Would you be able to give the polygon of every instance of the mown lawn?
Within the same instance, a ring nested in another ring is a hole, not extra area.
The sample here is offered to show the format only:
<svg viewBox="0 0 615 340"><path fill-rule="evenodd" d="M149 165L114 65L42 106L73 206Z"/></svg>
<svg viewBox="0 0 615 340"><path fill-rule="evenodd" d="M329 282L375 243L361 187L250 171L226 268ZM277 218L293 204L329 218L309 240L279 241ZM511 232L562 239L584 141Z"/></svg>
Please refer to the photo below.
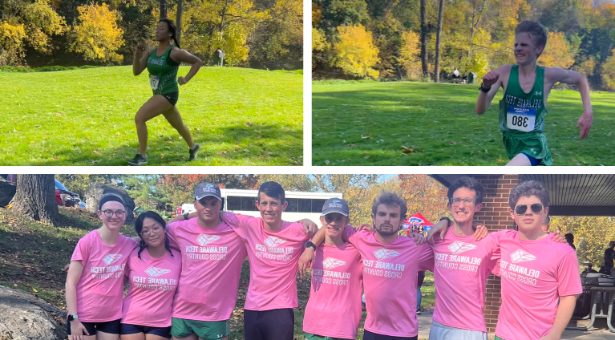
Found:
<svg viewBox="0 0 615 340"><path fill-rule="evenodd" d="M497 94L489 110L481 117L474 113L475 102L478 95L478 85L467 85L399 82L391 83L344 81L313 82L313 165L339 165L343 166L360 165L377 165L381 166L402 165L503 165L508 162L498 127L497 102L502 98L502 90ZM587 139L578 141L579 131L575 126L583 111L579 93L574 91L553 90L549 98L545 132L555 165L615 165L613 134L615 127L615 93L591 92L594 115L593 125Z"/></svg>
<svg viewBox="0 0 615 340"><path fill-rule="evenodd" d="M122 166L136 154L138 145L134 117L138 109L152 96L146 72L137 77L133 76L131 66L121 66L50 72L19 73L15 72L0 72L0 117L0 165L108 165ZM161 116L149 121L148 165L273 165L302 165L303 145L303 71L272 71L237 68L204 67L187 85L181 86L178 107L196 142L202 146L197 161L188 162L188 148L177 132ZM181 67L178 75L186 75L189 67Z"/></svg>

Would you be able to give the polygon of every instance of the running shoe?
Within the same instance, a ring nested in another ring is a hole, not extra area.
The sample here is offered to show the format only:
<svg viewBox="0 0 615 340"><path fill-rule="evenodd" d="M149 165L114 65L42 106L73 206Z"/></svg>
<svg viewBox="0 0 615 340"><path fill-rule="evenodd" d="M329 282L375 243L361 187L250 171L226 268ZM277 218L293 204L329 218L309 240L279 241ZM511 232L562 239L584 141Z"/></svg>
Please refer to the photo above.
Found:
<svg viewBox="0 0 615 340"><path fill-rule="evenodd" d="M147 157L140 154L141 153L136 153L138 154L132 159L128 161L128 164L132 166L138 166L142 165L147 164Z"/></svg>
<svg viewBox="0 0 615 340"><path fill-rule="evenodd" d="M419 308L416 312L417 315L420 315L421 314L421 310Z"/></svg>
<svg viewBox="0 0 615 340"><path fill-rule="evenodd" d="M200 151L200 147L196 142L192 149L189 150L190 158L189 156L189 161L192 161L196 159L199 149Z"/></svg>

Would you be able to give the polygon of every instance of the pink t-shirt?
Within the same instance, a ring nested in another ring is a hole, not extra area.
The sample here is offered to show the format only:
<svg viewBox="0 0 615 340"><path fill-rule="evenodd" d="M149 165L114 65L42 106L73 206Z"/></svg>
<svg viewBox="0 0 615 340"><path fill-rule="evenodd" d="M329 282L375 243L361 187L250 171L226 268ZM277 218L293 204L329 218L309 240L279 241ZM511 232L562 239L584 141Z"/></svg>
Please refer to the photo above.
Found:
<svg viewBox="0 0 615 340"><path fill-rule="evenodd" d="M176 248L181 251L182 269L177 292L174 301L173 317L178 318L201 321L223 321L229 319L235 306L242 264L247 255L244 242L225 221L215 228L208 229L198 226L197 217L186 221L179 221L166 226L171 248Z"/></svg>
<svg viewBox="0 0 615 340"><path fill-rule="evenodd" d="M311 271L312 275L311 288L303 322L303 328L304 332L332 338L356 339L358 328L362 315L361 297L362 293L362 276L363 268L358 250L351 244L345 243L339 247L329 246L323 243L317 248Z"/></svg>
<svg viewBox="0 0 615 340"><path fill-rule="evenodd" d="M84 268L76 287L77 307L77 314L81 322L106 322L120 319L122 315L122 304L124 281L124 270L131 253L137 246L137 242L120 234L117 242L112 247L105 244L96 229L80 239L71 258L71 261L81 261Z"/></svg>
<svg viewBox="0 0 615 340"><path fill-rule="evenodd" d="M436 302L433 320L450 327L467 330L487 332L483 313L487 278L495 265L497 258L493 255L497 253L498 245L496 237L491 234L479 241L474 241L474 235L468 236L456 236L452 227L447 230L444 241L436 234L432 247L434 254L434 275L436 298Z"/></svg>
<svg viewBox="0 0 615 340"><path fill-rule="evenodd" d="M428 270L433 271L434 260L432 248L427 244L416 245L412 239L400 236L394 242L386 244L379 242L376 238L376 234L368 231L360 231L347 240L358 249L361 255L363 263L363 277L367 312L367 316L364 328L372 333L398 337L413 337L418 335L418 326L416 314L416 307L418 276L419 271Z"/></svg>
<svg viewBox="0 0 615 340"><path fill-rule="evenodd" d="M126 296L123 302L123 312L122 323L150 327L166 327L171 326L171 320L173 300L176 291L181 270L181 254L175 250L172 257L168 252L161 258L152 258L145 248L141 253L141 259L138 258L138 248L131 253L126 272L130 285Z"/></svg>
<svg viewBox="0 0 615 340"><path fill-rule="evenodd" d="M247 244L248 254L250 262L250 282L245 304L245 310L260 311L287 308L294 308L298 307L296 276L298 269L298 262L307 241L309 239L301 223L284 222L280 231L272 232L265 230L263 219L226 212L223 219L234 227L238 235L244 239Z"/></svg>
<svg viewBox="0 0 615 340"><path fill-rule="evenodd" d="M496 335L507 340L535 340L547 335L553 326L558 306L558 297L576 295L582 293L578 262L575 251L567 244L552 241L553 235L549 235L539 240L529 241L520 239L518 232L511 230L506 230L494 234L499 241L501 252L500 268L502 304L496 329Z"/></svg>

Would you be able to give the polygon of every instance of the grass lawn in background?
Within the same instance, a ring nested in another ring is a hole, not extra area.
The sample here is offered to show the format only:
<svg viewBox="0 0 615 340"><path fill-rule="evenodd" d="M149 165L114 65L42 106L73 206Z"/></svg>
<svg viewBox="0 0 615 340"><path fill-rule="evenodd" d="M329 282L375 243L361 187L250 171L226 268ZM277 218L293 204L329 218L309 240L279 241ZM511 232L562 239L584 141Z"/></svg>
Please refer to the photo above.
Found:
<svg viewBox="0 0 615 340"><path fill-rule="evenodd" d="M134 120L135 113L152 95L146 71L138 77L133 76L131 66L93 68L52 72L0 72L0 85L3 94L0 98L0 165L106 165L125 165L137 152L138 142ZM180 94L177 106L194 139L202 147L197 160L188 163L188 146L161 115L148 122L148 165L209 165L263 165L280 166L303 165L303 78L302 71L272 71L225 67L203 67L187 85L180 86ZM190 67L181 67L177 75L185 75Z"/></svg>
<svg viewBox="0 0 615 340"><path fill-rule="evenodd" d="M502 136L498 127L498 102L503 96L501 89L488 110L482 117L475 114L475 103L479 93L478 85L469 85L403 82L386 83L367 81L323 81L313 83L313 128L312 133L313 165L323 166L328 165L354 166L375 165L383 166L406 165L504 165L509 161L502 143ZM615 121L615 93L601 92L591 92L594 115L593 124L588 139L578 141L579 131L576 126L583 109L579 93L575 91L555 89L551 91L547 105L549 112L545 120L545 132L555 165L615 165L614 141Z"/></svg>

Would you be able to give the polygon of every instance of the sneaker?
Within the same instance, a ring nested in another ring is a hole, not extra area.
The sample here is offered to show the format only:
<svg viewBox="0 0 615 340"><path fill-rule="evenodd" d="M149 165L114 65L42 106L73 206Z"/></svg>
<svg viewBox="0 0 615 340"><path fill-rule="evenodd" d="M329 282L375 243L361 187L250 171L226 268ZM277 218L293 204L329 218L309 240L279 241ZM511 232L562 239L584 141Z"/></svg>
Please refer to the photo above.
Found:
<svg viewBox="0 0 615 340"><path fill-rule="evenodd" d="M141 153L136 153L138 154L132 159L128 161L128 164L132 166L138 166L142 165L147 164L147 157L140 154Z"/></svg>
<svg viewBox="0 0 615 340"><path fill-rule="evenodd" d="M421 314L421 310L419 308L416 312L417 315L420 315Z"/></svg>
<svg viewBox="0 0 615 340"><path fill-rule="evenodd" d="M200 150L200 146L199 145L195 143L195 144L192 149L189 150L190 158L189 156L189 161L194 161L192 160L196 159L198 151Z"/></svg>

